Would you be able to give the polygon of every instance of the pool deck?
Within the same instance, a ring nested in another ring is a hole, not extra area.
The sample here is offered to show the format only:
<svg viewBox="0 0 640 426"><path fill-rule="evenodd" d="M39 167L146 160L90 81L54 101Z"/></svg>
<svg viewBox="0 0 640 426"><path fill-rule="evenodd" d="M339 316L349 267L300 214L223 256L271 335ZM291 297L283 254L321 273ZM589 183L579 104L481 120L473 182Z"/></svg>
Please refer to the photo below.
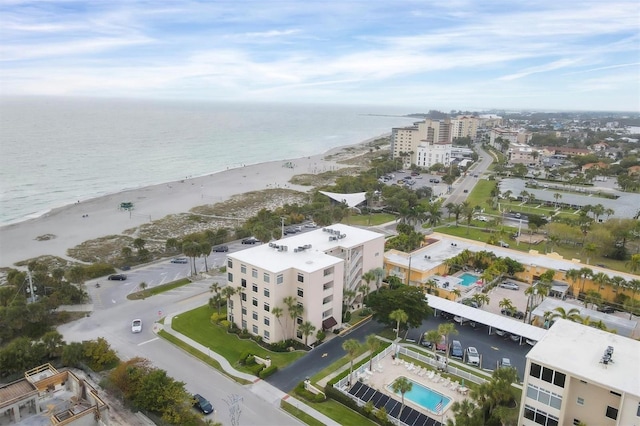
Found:
<svg viewBox="0 0 640 426"><path fill-rule="evenodd" d="M452 382L447 379L442 379L438 373L432 370L425 371L417 367L410 369L405 363L405 361L399 359L393 360L390 354L377 363L373 363L373 370L361 375L363 382L381 392L385 394L399 399L400 397L387 389L387 386L394 382L397 378L403 376L451 399L451 402L443 408L442 414L436 415L423 407L412 402L405 398L405 405L409 406L426 414L435 419L444 423L450 418L453 420L453 415L449 410L454 401L461 401L467 398L460 391L466 389L458 386L457 390ZM429 376L432 371L434 376L431 380Z"/></svg>

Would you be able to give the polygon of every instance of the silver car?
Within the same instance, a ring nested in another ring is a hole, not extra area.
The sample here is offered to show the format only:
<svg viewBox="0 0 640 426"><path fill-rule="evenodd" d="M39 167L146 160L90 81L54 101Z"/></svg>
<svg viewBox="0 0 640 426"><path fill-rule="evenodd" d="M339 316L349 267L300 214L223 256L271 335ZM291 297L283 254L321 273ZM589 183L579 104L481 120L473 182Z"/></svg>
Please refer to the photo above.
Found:
<svg viewBox="0 0 640 426"><path fill-rule="evenodd" d="M466 351L467 353L467 363L478 366L480 363L480 356L476 348L474 347L468 347Z"/></svg>
<svg viewBox="0 0 640 426"><path fill-rule="evenodd" d="M499 287L512 290L519 290L519 286L515 283L506 281L500 284L499 283Z"/></svg>

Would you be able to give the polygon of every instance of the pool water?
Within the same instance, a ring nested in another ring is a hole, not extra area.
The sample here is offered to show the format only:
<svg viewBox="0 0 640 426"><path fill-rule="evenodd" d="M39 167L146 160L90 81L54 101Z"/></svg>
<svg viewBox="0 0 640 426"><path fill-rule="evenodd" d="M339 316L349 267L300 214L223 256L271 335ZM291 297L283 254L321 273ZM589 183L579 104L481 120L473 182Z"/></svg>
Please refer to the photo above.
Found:
<svg viewBox="0 0 640 426"><path fill-rule="evenodd" d="M481 278L477 276L469 273L464 273L458 277L463 281L460 284L463 286L469 286L476 283L476 282Z"/></svg>
<svg viewBox="0 0 640 426"><path fill-rule="evenodd" d="M411 390L405 393L404 398L412 402L425 408L434 414L441 414L450 402L451 399L416 382L408 378L407 378L413 385ZM442 405L440 411L436 410L436 406L442 401ZM387 387L393 393L393 383ZM397 396L402 396L398 392Z"/></svg>

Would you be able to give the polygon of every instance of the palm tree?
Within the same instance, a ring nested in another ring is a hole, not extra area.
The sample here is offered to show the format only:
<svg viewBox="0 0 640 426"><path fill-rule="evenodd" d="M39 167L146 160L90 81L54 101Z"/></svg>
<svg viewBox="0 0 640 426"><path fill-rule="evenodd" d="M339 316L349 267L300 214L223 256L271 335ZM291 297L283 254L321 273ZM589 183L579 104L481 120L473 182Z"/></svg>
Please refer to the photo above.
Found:
<svg viewBox="0 0 640 426"><path fill-rule="evenodd" d="M400 309L396 309L389 314L389 318L397 322L396 335L396 339L398 339L399 335L399 331L400 323L406 322L408 320L408 316L404 310Z"/></svg>
<svg viewBox="0 0 640 426"><path fill-rule="evenodd" d="M463 212L463 207L461 204L457 204L453 203L450 202L445 205L446 210L447 209L449 216L454 215L455 219L455 225L458 226L458 223L459 217Z"/></svg>
<svg viewBox="0 0 640 426"><path fill-rule="evenodd" d="M549 319L552 323L555 319L560 318L575 322L581 322L580 310L577 308L572 308L567 311L561 307L556 307L549 316Z"/></svg>
<svg viewBox="0 0 640 426"><path fill-rule="evenodd" d="M450 335L458 335L459 333L454 324L450 323L444 323L439 325L438 330L440 334L445 336L446 350L446 365L448 369L448 364L450 348L449 339Z"/></svg>
<svg viewBox="0 0 640 426"><path fill-rule="evenodd" d="M273 308L272 308L271 312L272 314L277 320L281 327L281 329L283 333L283 339L284 341L285 330L280 319L284 313L283 309L277 306Z"/></svg>
<svg viewBox="0 0 640 426"><path fill-rule="evenodd" d="M457 287L450 292L454 297L454 300L461 297L461 292Z"/></svg>
<svg viewBox="0 0 640 426"><path fill-rule="evenodd" d="M437 330L429 330L425 334L424 333L423 340L429 342L432 346L433 351L434 355L434 359L437 359L436 350L436 346L439 341L440 343L441 337L441 333Z"/></svg>
<svg viewBox="0 0 640 426"><path fill-rule="evenodd" d="M296 299L290 296L285 298L284 297L284 302L287 306L289 316L292 320L293 328L292 333L292 337L295 333L296 325L296 318L300 317L304 312L303 305L297 303Z"/></svg>
<svg viewBox="0 0 640 426"><path fill-rule="evenodd" d="M350 339L343 342L342 347L347 353L350 360L349 384L351 384L352 380L353 362L355 358L360 350L361 346L358 340L354 339Z"/></svg>
<svg viewBox="0 0 640 426"><path fill-rule="evenodd" d="M640 270L640 254L633 254L630 259L625 265L629 268L630 272L634 273Z"/></svg>
<svg viewBox="0 0 640 426"><path fill-rule="evenodd" d="M374 334L371 334L367 336L366 341L366 345L369 351L370 351L369 360L369 369L371 372L372 368L372 359L374 354L380 347L382 343L380 339Z"/></svg>
<svg viewBox="0 0 640 426"><path fill-rule="evenodd" d="M148 286L148 284L144 281L139 284L139 289L140 287L142 294L144 300L145 297L145 291Z"/></svg>
<svg viewBox="0 0 640 426"><path fill-rule="evenodd" d="M515 307L510 299L506 298L503 298L499 303L499 307L507 311L512 312L515 310Z"/></svg>
<svg viewBox="0 0 640 426"><path fill-rule="evenodd" d="M196 271L195 258L199 256L200 251L198 243L192 241L188 241L183 244L182 249L183 253L188 257L192 259L191 270L192 275L196 275Z"/></svg>
<svg viewBox="0 0 640 426"><path fill-rule="evenodd" d="M426 218L429 225L433 228L439 223L440 223L442 214L441 209L441 202L435 202L433 203L429 203L426 208Z"/></svg>
<svg viewBox="0 0 640 426"><path fill-rule="evenodd" d="M470 203L466 201L465 200L462 204L462 213L465 218L466 218L467 222L467 235L469 234L471 222L473 218L474 210Z"/></svg>
<svg viewBox="0 0 640 426"><path fill-rule="evenodd" d="M220 293L219 282L215 282L211 284L210 288L210 292L214 293L215 294L214 299L217 303L217 312L219 316L220 314L220 304L221 298Z"/></svg>
<svg viewBox="0 0 640 426"><path fill-rule="evenodd" d="M602 302L602 296L598 291L594 290L588 290L586 293L584 301L585 307L586 308L590 303L594 308L594 305L599 304Z"/></svg>
<svg viewBox="0 0 640 426"><path fill-rule="evenodd" d="M221 289L221 296L225 298L227 302L227 305L228 311L231 317L233 316L233 311L231 305L231 297L238 293L235 287L232 287L228 285Z"/></svg>
<svg viewBox="0 0 640 426"><path fill-rule="evenodd" d="M208 266L207 257L211 254L212 250L212 245L207 241L199 243L200 253L204 258L205 264L205 272L208 272Z"/></svg>
<svg viewBox="0 0 640 426"><path fill-rule="evenodd" d="M477 293L473 295L471 299L474 301L481 307L485 304L489 304L490 300L489 296L483 293Z"/></svg>
<svg viewBox="0 0 640 426"><path fill-rule="evenodd" d="M308 346L307 341L308 343L308 336L312 334L316 329L316 328L310 321L306 321L299 325L299 329L300 331L303 335L305 340L304 339L305 346Z"/></svg>
<svg viewBox="0 0 640 426"><path fill-rule="evenodd" d="M380 286L381 283L386 274L385 270L383 268L379 267L380 268L376 268L371 271L373 274L375 278L376 286L376 290L379 290Z"/></svg>
<svg viewBox="0 0 640 426"><path fill-rule="evenodd" d="M370 291L370 287L368 283L364 283L359 286L358 287L358 291L362 296L362 304L364 305L365 300L368 295L369 291Z"/></svg>
<svg viewBox="0 0 640 426"><path fill-rule="evenodd" d="M562 196L561 194L556 192L556 193L553 194L553 196L555 200L555 208L558 208L558 200L562 198Z"/></svg>
<svg viewBox="0 0 640 426"><path fill-rule="evenodd" d="M284 304L287 308L287 311L290 315L292 307L297 304L297 300L292 296L288 296L283 299ZM287 319L285 325L288 332L288 321Z"/></svg>
<svg viewBox="0 0 640 426"><path fill-rule="evenodd" d="M405 377L399 377L393 382L392 386L393 392L401 394L401 409L397 418L401 418L401 415L404 408L404 397L405 393L411 391L413 384L410 380Z"/></svg>

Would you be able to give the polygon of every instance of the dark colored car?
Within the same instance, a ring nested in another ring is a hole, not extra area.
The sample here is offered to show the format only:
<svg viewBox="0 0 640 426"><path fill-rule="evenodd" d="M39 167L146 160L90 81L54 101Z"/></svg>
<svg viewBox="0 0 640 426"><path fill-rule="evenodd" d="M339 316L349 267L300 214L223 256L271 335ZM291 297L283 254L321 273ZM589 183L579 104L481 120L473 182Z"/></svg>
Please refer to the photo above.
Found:
<svg viewBox="0 0 640 426"><path fill-rule="evenodd" d="M260 242L261 241L254 237L248 237L250 238L246 238L241 241L242 244L255 244Z"/></svg>
<svg viewBox="0 0 640 426"><path fill-rule="evenodd" d="M214 409L211 403L206 399L200 395L196 393L193 397L194 403L193 401L193 406L198 409L204 414L208 414L213 413Z"/></svg>
<svg viewBox="0 0 640 426"><path fill-rule="evenodd" d="M510 310L506 309L502 309L501 312L501 314L518 319L522 319L524 318L524 314L522 311Z"/></svg>
<svg viewBox="0 0 640 426"><path fill-rule="evenodd" d="M219 246L215 247L213 249L214 252L227 252L229 251L228 246L224 245Z"/></svg>
<svg viewBox="0 0 640 426"><path fill-rule="evenodd" d="M115 274L108 276L108 280L114 280L123 281L127 279L127 276L124 274Z"/></svg>
<svg viewBox="0 0 640 426"><path fill-rule="evenodd" d="M598 311L609 314L613 314L615 311L615 309L613 307L605 305L601 306L600 305L597 309Z"/></svg>
<svg viewBox="0 0 640 426"><path fill-rule="evenodd" d="M171 263L182 264L186 264L189 262L187 258L185 257L180 257L178 258L174 258L170 261Z"/></svg>
<svg viewBox="0 0 640 426"><path fill-rule="evenodd" d="M461 343L457 340L453 340L450 347L450 353L451 357L462 359L464 355L463 350Z"/></svg>

